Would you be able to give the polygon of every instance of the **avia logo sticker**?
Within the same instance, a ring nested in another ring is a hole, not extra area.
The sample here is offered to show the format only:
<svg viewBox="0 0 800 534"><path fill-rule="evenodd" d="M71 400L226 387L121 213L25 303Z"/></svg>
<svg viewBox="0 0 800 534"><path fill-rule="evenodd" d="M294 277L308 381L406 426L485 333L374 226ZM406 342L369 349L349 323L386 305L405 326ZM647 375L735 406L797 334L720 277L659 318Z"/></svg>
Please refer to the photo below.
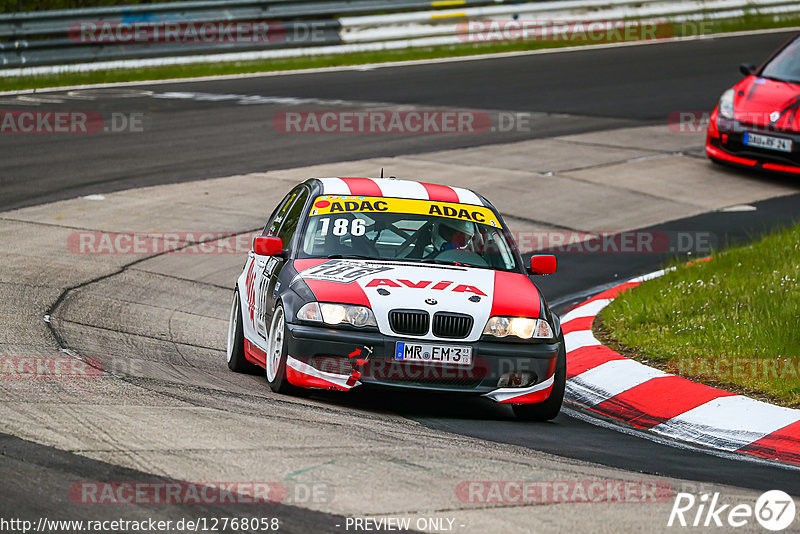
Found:
<svg viewBox="0 0 800 534"><path fill-rule="evenodd" d="M476 286L461 284L453 286L454 282L450 281L440 281L431 286L432 281L424 281L414 282L404 279L399 279L395 280L386 278L376 278L367 283L365 287L377 287L384 286L396 288L406 287L416 289L448 290L454 292L468 292L483 296L487 295Z"/></svg>

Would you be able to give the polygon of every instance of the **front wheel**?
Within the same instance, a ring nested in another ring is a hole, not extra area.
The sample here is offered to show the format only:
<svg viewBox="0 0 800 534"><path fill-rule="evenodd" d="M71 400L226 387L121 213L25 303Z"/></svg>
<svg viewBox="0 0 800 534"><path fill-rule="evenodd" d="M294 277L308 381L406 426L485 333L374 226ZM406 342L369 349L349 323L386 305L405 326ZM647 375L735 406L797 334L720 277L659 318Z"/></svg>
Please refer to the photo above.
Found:
<svg viewBox="0 0 800 534"><path fill-rule="evenodd" d="M287 332L284 309L280 302L276 307L273 314L269 335L268 349L266 357L266 377L270 387L276 393L299 395L297 394L303 394L306 390L290 384L286 375L286 370L288 355L288 350L286 340Z"/></svg>
<svg viewBox="0 0 800 534"><path fill-rule="evenodd" d="M227 339L226 357L228 366L231 370L241 373L255 374L260 370L257 366L246 360L244 352L244 344L242 316L238 289L235 289L231 306Z"/></svg>
<svg viewBox="0 0 800 534"><path fill-rule="evenodd" d="M550 395L547 400L534 404L527 404L511 405L517 419L531 421L546 421L554 419L559 413L563 402L566 380L566 353L563 335L561 341L561 347L557 358L553 388Z"/></svg>

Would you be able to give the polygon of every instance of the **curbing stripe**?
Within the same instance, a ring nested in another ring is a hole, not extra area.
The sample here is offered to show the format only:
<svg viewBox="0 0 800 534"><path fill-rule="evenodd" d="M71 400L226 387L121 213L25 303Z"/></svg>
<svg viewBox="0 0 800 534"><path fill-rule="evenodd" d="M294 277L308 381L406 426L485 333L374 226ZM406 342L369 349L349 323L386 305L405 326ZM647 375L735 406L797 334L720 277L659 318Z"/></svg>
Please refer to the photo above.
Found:
<svg viewBox="0 0 800 534"><path fill-rule="evenodd" d="M662 371L646 366L627 358L609 361L570 379L574 386L582 386L582 392L583 404L590 407L597 405L617 395L657 377L668 375Z"/></svg>
<svg viewBox="0 0 800 534"><path fill-rule="evenodd" d="M566 323L561 324L562 331L565 335L572 332L583 330L591 330L592 324L594 317L588 316L586 317L581 317L572 319Z"/></svg>
<svg viewBox="0 0 800 534"><path fill-rule="evenodd" d="M662 372L630 359L601 344L593 335L591 328L595 316L619 294L646 281L662 275L667 271L661 270L628 281L597 294L564 315L562 324L567 347L567 394L570 400L593 412L665 437L698 444L729 452L737 452L765 459L800 465L800 410L776 406Z"/></svg>
<svg viewBox="0 0 800 534"><path fill-rule="evenodd" d="M682 439L685 433L693 437L694 441L730 451L735 451L793 423L799 419L797 410L772 405L740 395L734 395L716 399L679 415L653 428L654 432Z"/></svg>
<svg viewBox="0 0 800 534"><path fill-rule="evenodd" d="M610 299L601 299L595 300L591 299L584 304L583 304L566 313L562 319L562 323L566 323L574 319L584 317L590 317L594 318L602 309L610 303Z"/></svg>
<svg viewBox="0 0 800 534"><path fill-rule="evenodd" d="M670 375L656 378L630 389L600 403L594 409L601 413L610 414L638 428L651 428L719 397L733 394L705 385L700 385L678 376Z"/></svg>
<svg viewBox="0 0 800 534"><path fill-rule="evenodd" d="M761 458L780 461L797 464L800 464L800 420L741 448L739 452L747 453Z"/></svg>
<svg viewBox="0 0 800 534"><path fill-rule="evenodd" d="M603 345L594 345L596 346L585 347L569 352L569 357L567 363L567 377L571 378L582 373L609 361L626 359L625 357L617 353L611 349Z"/></svg>
<svg viewBox="0 0 800 534"><path fill-rule="evenodd" d="M591 330L578 330L564 334L566 349L569 352L577 349L602 344L593 335Z"/></svg>

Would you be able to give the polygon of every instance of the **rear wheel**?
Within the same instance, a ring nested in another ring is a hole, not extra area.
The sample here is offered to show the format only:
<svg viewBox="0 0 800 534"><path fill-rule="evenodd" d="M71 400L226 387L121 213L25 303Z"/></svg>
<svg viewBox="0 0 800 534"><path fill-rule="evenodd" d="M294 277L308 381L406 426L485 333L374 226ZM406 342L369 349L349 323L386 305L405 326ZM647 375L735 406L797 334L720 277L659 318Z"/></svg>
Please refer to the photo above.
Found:
<svg viewBox="0 0 800 534"><path fill-rule="evenodd" d="M287 330L283 306L279 303L274 310L269 335L268 349L266 357L266 377L272 391L284 394L304 394L306 390L290 384L286 375L286 370L288 355L288 346L286 342Z"/></svg>
<svg viewBox="0 0 800 534"><path fill-rule="evenodd" d="M234 290L233 299L231 306L227 339L226 357L228 366L233 371L242 373L255 374L259 372L259 368L255 365L246 360L244 352L244 344L242 316L238 289Z"/></svg>
<svg viewBox="0 0 800 534"><path fill-rule="evenodd" d="M553 388L550 395L547 400L534 404L529 404L511 405L514 413L518 419L530 421L546 421L554 419L560 411L563 401L565 389L566 377L566 351L563 336L561 337L561 348L558 355L556 365Z"/></svg>

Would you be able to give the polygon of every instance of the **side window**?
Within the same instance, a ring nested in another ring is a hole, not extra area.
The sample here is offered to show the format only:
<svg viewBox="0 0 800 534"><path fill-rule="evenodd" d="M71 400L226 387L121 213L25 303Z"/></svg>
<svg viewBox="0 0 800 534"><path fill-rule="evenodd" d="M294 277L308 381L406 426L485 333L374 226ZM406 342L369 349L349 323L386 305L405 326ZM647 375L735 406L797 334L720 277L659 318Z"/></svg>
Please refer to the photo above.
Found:
<svg viewBox="0 0 800 534"><path fill-rule="evenodd" d="M284 243L284 247L288 247L298 227L303 211L305 203L308 197L308 192L302 189L296 196L294 203L283 218L283 222L278 231L278 235Z"/></svg>
<svg viewBox="0 0 800 534"><path fill-rule="evenodd" d="M296 187L284 198L279 206L273 214L264 229L263 235L277 236L277 231L284 219L285 219L286 213L292 205L292 203L302 191L301 187Z"/></svg>

